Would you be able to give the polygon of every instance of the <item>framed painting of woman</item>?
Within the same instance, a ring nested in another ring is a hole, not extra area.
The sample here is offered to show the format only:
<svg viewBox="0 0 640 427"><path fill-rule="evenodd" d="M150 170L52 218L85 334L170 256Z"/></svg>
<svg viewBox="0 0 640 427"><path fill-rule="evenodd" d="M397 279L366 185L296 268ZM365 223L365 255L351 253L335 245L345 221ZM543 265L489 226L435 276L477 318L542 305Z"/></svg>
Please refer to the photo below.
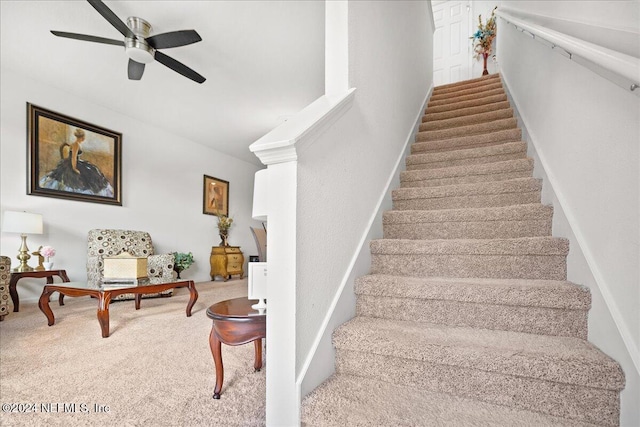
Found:
<svg viewBox="0 0 640 427"><path fill-rule="evenodd" d="M121 170L122 134L27 103L28 138L28 194L33 195L116 205L122 206Z"/></svg>
<svg viewBox="0 0 640 427"><path fill-rule="evenodd" d="M229 183L230 182L206 175L204 175L203 192L203 212L204 214L228 216L229 212Z"/></svg>

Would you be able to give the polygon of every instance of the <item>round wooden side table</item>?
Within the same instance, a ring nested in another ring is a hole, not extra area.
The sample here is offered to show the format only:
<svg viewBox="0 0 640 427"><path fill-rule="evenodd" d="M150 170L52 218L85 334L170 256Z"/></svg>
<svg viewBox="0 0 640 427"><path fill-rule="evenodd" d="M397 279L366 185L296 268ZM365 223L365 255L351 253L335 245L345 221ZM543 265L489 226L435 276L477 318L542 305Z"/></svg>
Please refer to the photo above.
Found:
<svg viewBox="0 0 640 427"><path fill-rule="evenodd" d="M216 384L213 396L214 400L220 398L224 376L221 348L221 343L229 345L241 345L254 341L255 353L254 370L259 371L262 367L262 339L266 337L266 315L264 311L260 312L250 307L257 301L244 298L237 298L219 302L209 307L206 312L207 316L212 319L213 323L209 339L210 346L216 370Z"/></svg>

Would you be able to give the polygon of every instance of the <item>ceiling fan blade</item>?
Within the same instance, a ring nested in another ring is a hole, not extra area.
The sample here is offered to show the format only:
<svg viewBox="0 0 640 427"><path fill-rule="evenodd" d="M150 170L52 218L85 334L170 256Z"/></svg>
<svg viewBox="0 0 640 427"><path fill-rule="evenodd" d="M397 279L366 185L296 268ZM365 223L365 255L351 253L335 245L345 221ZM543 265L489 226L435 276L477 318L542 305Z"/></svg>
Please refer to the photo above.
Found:
<svg viewBox="0 0 640 427"><path fill-rule="evenodd" d="M202 40L198 33L194 30L182 30L178 31L164 33L151 36L145 39L150 46L156 49L170 48L182 46L198 42Z"/></svg>
<svg viewBox="0 0 640 427"><path fill-rule="evenodd" d="M51 33L57 36L85 41L95 42L98 43L115 45L124 47L125 45L123 41L94 36L74 33L65 32L57 31L52 30Z"/></svg>
<svg viewBox="0 0 640 427"><path fill-rule="evenodd" d="M159 62L171 69L196 82L201 84L206 80L205 78L190 68L178 61L158 51L155 51L155 59Z"/></svg>
<svg viewBox="0 0 640 427"><path fill-rule="evenodd" d="M124 22L100 0L87 0L105 19L121 33L126 37L132 38L136 38L135 34L134 34Z"/></svg>
<svg viewBox="0 0 640 427"><path fill-rule="evenodd" d="M145 69L145 65L144 63L140 63L131 59L129 59L128 66L128 78L131 80L140 80L143 74Z"/></svg>

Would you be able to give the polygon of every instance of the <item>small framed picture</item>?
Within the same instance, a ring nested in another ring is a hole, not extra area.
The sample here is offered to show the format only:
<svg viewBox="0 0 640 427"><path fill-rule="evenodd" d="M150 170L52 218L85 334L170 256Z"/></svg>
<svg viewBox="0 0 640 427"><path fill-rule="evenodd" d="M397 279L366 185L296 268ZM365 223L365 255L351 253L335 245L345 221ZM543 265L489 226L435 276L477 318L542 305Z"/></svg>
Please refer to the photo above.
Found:
<svg viewBox="0 0 640 427"><path fill-rule="evenodd" d="M211 215L220 215L229 216L229 183L230 182L206 175L204 175L203 194L203 213Z"/></svg>
<svg viewBox="0 0 640 427"><path fill-rule="evenodd" d="M122 206L121 193L122 134L27 103L28 141L28 195L34 195Z"/></svg>

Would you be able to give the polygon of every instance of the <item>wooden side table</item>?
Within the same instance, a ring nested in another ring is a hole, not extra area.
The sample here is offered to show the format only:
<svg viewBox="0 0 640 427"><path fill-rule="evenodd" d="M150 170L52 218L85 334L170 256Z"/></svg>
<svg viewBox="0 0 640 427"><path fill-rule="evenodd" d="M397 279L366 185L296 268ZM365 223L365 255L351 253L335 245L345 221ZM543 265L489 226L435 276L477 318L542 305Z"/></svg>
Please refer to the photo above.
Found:
<svg viewBox="0 0 640 427"><path fill-rule="evenodd" d="M254 370L259 371L262 367L262 339L266 337L266 313L251 308L253 300L245 298L237 298L219 302L209 307L206 313L213 322L209 340L211 350L216 370L216 384L213 396L214 400L220 398L224 376L221 348L221 342L230 345L241 345L254 341L255 353Z"/></svg>
<svg viewBox="0 0 640 427"><path fill-rule="evenodd" d="M57 276L61 278L63 282L70 282L70 281L65 270L56 270L33 271L21 272L11 272L11 277L9 287L10 294L14 307L13 312L19 312L19 299L16 287L19 280L26 277L35 278L46 278L46 284L54 284L53 277ZM63 299L65 295L61 294L59 296L59 305L64 305Z"/></svg>
<svg viewBox="0 0 640 427"><path fill-rule="evenodd" d="M231 278L232 275L239 275L242 280L244 276L243 266L244 262L244 257L240 247L234 246L213 246L211 251L210 260L210 265L211 269L210 274L212 281L218 275L222 276L225 281Z"/></svg>

